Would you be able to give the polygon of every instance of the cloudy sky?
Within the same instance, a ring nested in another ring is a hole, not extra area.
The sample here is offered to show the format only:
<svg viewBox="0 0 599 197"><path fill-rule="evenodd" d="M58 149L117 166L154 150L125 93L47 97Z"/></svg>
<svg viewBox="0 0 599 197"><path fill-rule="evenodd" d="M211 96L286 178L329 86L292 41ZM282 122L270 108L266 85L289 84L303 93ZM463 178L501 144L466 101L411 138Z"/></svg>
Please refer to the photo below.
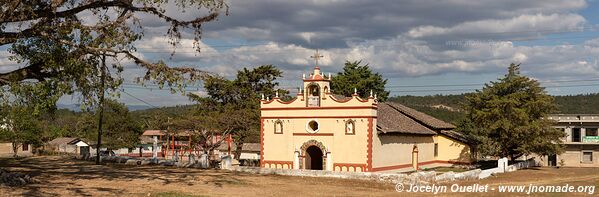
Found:
<svg viewBox="0 0 599 197"><path fill-rule="evenodd" d="M510 63L521 63L521 72L542 82L550 94L559 95L597 92L599 88L599 1L567 0L562 1L546 0L485 0L479 1L457 0L415 0L411 1L383 0L309 0L303 1L285 0L228 0L230 14L205 25L201 53L196 53L192 47L191 37L184 38L173 57L164 35L167 25L149 17L142 17L145 28L145 38L137 43L138 52L150 60L164 59L172 65L193 65L199 68L232 77L239 68L271 64L283 69L285 77L279 81L284 88L295 89L300 85L301 74L310 72L315 62L308 57L318 48L324 56L320 63L322 72L335 74L340 71L345 61L361 60L389 80L387 87L393 95L457 94L481 88L482 84L501 77ZM185 97L162 90L143 88L126 84L125 91L155 106L184 104L189 102ZM140 101L126 95L121 95L121 100L130 105L145 105ZM192 11L181 12L174 9L167 12L186 18L199 13ZM130 80L142 73L138 70L129 68L124 76ZM77 101L72 97L65 97L59 102L67 104ZM9 64L7 58L0 58L0 64ZM189 89L202 92L201 87Z"/></svg>

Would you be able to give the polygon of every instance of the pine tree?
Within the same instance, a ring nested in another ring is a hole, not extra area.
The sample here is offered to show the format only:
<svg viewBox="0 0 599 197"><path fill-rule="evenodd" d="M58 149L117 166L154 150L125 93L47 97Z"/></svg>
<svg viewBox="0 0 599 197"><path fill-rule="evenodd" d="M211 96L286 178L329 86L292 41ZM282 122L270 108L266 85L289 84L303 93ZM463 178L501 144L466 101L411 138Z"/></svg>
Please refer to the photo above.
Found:
<svg viewBox="0 0 599 197"><path fill-rule="evenodd" d="M343 71L334 76L331 83L331 89L334 94L338 94L347 96L351 96L356 89L358 94L362 98L367 98L370 94L371 89L375 95L376 93L380 102L384 102L389 95L389 91L385 91L385 87L387 80L383 78L381 74L372 72L368 64L360 66L361 61L356 61L352 62L346 61Z"/></svg>
<svg viewBox="0 0 599 197"><path fill-rule="evenodd" d="M477 142L477 151L483 156L509 157L512 161L521 156L533 153L541 155L558 154L562 151L562 142L560 138L564 137L564 133L552 127L553 121L547 119L547 115L554 112L557 108L552 97L548 95L543 87L536 81L520 74L519 65L511 64L506 75L497 81L486 84L483 89L466 96L465 108L467 112L467 119L457 126Z"/></svg>

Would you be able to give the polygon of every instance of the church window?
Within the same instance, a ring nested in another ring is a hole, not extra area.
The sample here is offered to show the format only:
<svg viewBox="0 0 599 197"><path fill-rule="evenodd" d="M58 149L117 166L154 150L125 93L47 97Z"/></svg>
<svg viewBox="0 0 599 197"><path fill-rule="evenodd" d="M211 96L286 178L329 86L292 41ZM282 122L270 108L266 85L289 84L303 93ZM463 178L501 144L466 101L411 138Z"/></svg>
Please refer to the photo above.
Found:
<svg viewBox="0 0 599 197"><path fill-rule="evenodd" d="M283 122L281 120L277 120L276 122L275 120L274 129L274 133L277 134L282 134L283 132Z"/></svg>
<svg viewBox="0 0 599 197"><path fill-rule="evenodd" d="M314 133L318 132L320 126L318 122L319 121L313 120L312 120L308 122L306 126L306 130L310 133Z"/></svg>
<svg viewBox="0 0 599 197"><path fill-rule="evenodd" d="M355 121L350 119L350 121L349 119L346 123L345 132L345 134L350 135L354 135L355 133Z"/></svg>
<svg viewBox="0 0 599 197"><path fill-rule="evenodd" d="M437 157L438 155L438 143L435 143L434 146L434 157Z"/></svg>

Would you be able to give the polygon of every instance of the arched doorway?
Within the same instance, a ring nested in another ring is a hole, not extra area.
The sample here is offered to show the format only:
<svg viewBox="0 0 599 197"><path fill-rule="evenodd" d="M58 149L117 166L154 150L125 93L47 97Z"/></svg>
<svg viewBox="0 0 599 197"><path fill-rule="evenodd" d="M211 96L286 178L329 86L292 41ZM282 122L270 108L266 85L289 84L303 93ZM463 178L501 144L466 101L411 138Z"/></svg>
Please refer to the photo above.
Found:
<svg viewBox="0 0 599 197"><path fill-rule="evenodd" d="M323 170L323 153L321 149L316 146L311 146L306 149L305 165L305 169L318 170Z"/></svg>

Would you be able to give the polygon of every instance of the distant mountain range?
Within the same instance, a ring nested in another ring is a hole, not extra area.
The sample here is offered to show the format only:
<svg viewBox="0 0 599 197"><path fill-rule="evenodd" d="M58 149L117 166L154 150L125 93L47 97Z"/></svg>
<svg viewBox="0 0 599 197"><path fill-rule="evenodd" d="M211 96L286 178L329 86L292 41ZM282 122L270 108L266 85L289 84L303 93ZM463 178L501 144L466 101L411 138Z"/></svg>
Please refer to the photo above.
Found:
<svg viewBox="0 0 599 197"><path fill-rule="evenodd" d="M450 123L455 123L463 117L465 113L462 108L462 106L465 101L465 95L443 95L421 96L398 96L387 99L392 102L397 102ZM572 114L599 114L599 93L594 93L592 94L571 95L559 96L553 96L558 108L555 113Z"/></svg>
<svg viewBox="0 0 599 197"><path fill-rule="evenodd" d="M465 101L465 95L442 95L420 96L400 96L390 97L387 101L400 103L407 106L440 119L454 124L464 117L465 112L462 108L462 105ZM558 96L553 96L558 107L555 113L574 114L599 114L599 92L593 94ZM133 114L145 114L164 113L172 115L175 114L182 114L187 111L193 110L193 105L188 105L174 106L155 108L143 105L127 105L130 111L137 111ZM58 109L67 109L78 112L81 111L79 105L73 104L70 105L58 104Z"/></svg>
<svg viewBox="0 0 599 197"><path fill-rule="evenodd" d="M76 104L67 104L69 105L61 104L57 104L57 108L60 109L67 109L72 111L79 112L81 111L80 105ZM130 111L135 111L142 110L151 109L152 107L145 105L126 105Z"/></svg>

